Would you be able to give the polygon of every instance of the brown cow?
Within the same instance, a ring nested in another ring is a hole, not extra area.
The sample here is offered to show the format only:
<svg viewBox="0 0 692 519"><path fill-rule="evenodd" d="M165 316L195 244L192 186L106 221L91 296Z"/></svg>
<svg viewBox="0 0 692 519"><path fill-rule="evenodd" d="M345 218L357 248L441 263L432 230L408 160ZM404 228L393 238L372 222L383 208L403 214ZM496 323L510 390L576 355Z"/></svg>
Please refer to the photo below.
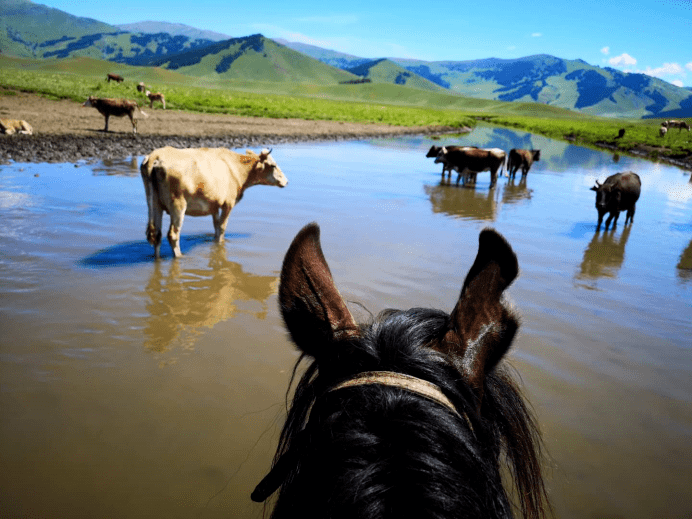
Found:
<svg viewBox="0 0 692 519"><path fill-rule="evenodd" d="M139 92L144 93L146 90L147 92L147 86L142 82L141 82L136 86L136 90Z"/></svg>
<svg viewBox="0 0 692 519"><path fill-rule="evenodd" d="M152 151L143 161L140 169L145 189L149 211L149 217L146 233L148 242L155 247L155 257L160 258L162 216L164 211L170 215L170 226L168 240L176 258L182 255L179 242L184 216L212 216L214 225L216 242L222 242L231 211L246 189L254 185L270 185L285 187L288 181L268 150L264 150L258 155L247 149L245 156L224 148L178 149L168 146Z"/></svg>
<svg viewBox="0 0 692 519"><path fill-rule="evenodd" d="M611 221L614 217L613 226L615 230L620 211L627 210L625 225L629 222L633 224L633 217L635 213L635 205L640 196L641 190L641 179L636 173L629 171L627 172L619 173L609 176L602 185L596 180L596 186L591 188L596 194L596 206L598 213L598 219L597 230L599 230L605 213L609 213L609 217L607 218L605 230L607 231Z"/></svg>
<svg viewBox="0 0 692 519"><path fill-rule="evenodd" d="M118 83L120 83L124 81L124 78L121 76L116 74L108 73L107 76L107 81L110 83L111 80L115 81Z"/></svg>
<svg viewBox="0 0 692 519"><path fill-rule="evenodd" d="M8 135L15 134L20 134L33 135L33 129L30 124L23 120L9 119L0 119L0 132Z"/></svg>
<svg viewBox="0 0 692 519"><path fill-rule="evenodd" d="M128 116L133 126L133 133L137 134L137 120L135 116L135 110L138 110L145 117L149 117L146 113L140 109L139 105L134 101L125 99L99 98L90 95L82 106L96 108L105 118L105 126L103 131L108 132L109 116L119 117Z"/></svg>
<svg viewBox="0 0 692 519"><path fill-rule="evenodd" d="M475 182L475 174L484 171L489 170L491 175L490 187L494 186L497 180L498 170L501 172L505 162L506 152L500 148L485 149L466 147L454 150L449 150L443 146L434 163L446 163L458 172L457 185L463 175L472 176Z"/></svg>
<svg viewBox="0 0 692 519"><path fill-rule="evenodd" d="M426 155L426 158L437 158L442 148L443 147L432 145ZM443 166L442 171L442 179L444 180L446 170L448 174L447 178L450 179L453 168L445 162L442 162ZM461 149L463 147L451 145L453 146L446 146L447 150Z"/></svg>
<svg viewBox="0 0 692 519"><path fill-rule="evenodd" d="M518 169L522 168L522 178L526 176L533 163L540 160L540 150L510 149L507 168L509 178L514 178Z"/></svg>
<svg viewBox="0 0 692 519"><path fill-rule="evenodd" d="M148 90L147 90L145 95L149 98L150 102L150 108L154 109L153 108L153 103L154 101L158 101L162 103L163 107L164 110L165 108L165 98L164 94L160 93L153 93Z"/></svg>

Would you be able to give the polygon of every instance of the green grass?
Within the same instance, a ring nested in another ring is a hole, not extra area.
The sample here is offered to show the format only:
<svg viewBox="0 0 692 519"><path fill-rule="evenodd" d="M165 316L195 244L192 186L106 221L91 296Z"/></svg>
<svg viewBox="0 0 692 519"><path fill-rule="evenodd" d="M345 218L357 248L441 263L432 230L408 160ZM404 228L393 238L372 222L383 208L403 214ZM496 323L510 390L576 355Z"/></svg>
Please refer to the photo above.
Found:
<svg viewBox="0 0 692 519"><path fill-rule="evenodd" d="M474 126L478 120L543 135L549 137L589 145L605 142L625 151L641 145L659 148L656 153L677 157L692 154L692 133L672 130L662 139L657 131L661 121L656 119L613 119L591 116L543 104L531 103L511 103L467 97L441 92L431 92L392 84L330 85L310 85L285 82L268 82L187 76L160 68L135 67L86 58L62 60L30 60L0 56L0 94L17 90L36 93L54 99L71 99L80 103L90 95L105 97L125 97L145 101L144 95L136 92L135 85L141 81L166 95L167 108L199 112L277 118L293 118L411 126ZM127 79L123 84L107 83L104 78L107 72L119 73ZM627 131L622 139L615 139L621 127Z"/></svg>

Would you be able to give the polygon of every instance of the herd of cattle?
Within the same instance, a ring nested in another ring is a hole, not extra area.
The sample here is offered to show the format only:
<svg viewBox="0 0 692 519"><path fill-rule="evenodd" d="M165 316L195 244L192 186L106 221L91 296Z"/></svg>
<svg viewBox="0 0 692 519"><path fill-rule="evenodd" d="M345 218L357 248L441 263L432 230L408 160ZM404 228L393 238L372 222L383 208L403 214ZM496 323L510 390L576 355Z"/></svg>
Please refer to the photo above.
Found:
<svg viewBox="0 0 692 519"><path fill-rule="evenodd" d="M659 133L662 138L666 135L669 128L678 128L680 132L684 129L691 131L690 125L683 120L669 120L667 121L663 121L659 129Z"/></svg>
<svg viewBox="0 0 692 519"><path fill-rule="evenodd" d="M483 149L471 146L436 146L432 145L426 155L427 158L435 157L435 163L443 164L442 177L444 181L446 171L449 182L452 169L458 173L457 184L463 179L464 184L475 183L477 174L484 171L491 171L490 188L496 184L498 173L502 174L504 168L509 178L515 178L516 172L521 168L522 174L521 180L525 181L529 170L534 162L540 161L540 150L513 149L507 154L504 150L497 148ZM610 175L602 185L598 182L590 189L596 192L596 206L598 213L597 229L600 230L603 218L608 213L605 229L609 229L611 221L615 229L620 211L627 211L625 224L632 223L635 212L635 206L641 192L641 178L632 171Z"/></svg>

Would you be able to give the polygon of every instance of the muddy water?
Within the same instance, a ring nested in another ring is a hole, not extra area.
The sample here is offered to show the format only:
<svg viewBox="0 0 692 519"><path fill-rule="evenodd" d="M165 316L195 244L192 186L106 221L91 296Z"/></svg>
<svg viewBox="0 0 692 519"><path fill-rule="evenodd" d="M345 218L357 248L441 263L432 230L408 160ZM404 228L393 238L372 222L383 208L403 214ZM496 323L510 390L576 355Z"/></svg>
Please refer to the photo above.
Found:
<svg viewBox="0 0 692 519"><path fill-rule="evenodd" d="M414 138L351 143L276 146L273 154L290 180L288 188L254 187L232 213L225 246L213 244L211 218L187 218L183 227L182 260L173 261L166 243L162 262L153 261L153 250L144 240L146 208L136 157L108 164L11 165L0 168L0 506L3 517L262 517L263 507L250 502L249 494L269 465L282 419L285 392L296 355L285 336L276 304L279 267L292 237L308 221L320 222L324 250L342 294L375 312L387 307L431 306L451 309L476 251L478 231L492 225L505 235L518 254L522 274L508 292L524 321L511 356L539 418L551 457L548 483L558 517L684 517L692 510L692 235L692 183L682 170L505 130L481 128L465 138L444 140L481 146L540 148L543 154L524 182L501 179L495 189L488 189L489 174L480 174L474 190L440 182L439 166L424 157L433 140ZM596 234L593 181L624 169L639 172L644 185L633 226Z"/></svg>

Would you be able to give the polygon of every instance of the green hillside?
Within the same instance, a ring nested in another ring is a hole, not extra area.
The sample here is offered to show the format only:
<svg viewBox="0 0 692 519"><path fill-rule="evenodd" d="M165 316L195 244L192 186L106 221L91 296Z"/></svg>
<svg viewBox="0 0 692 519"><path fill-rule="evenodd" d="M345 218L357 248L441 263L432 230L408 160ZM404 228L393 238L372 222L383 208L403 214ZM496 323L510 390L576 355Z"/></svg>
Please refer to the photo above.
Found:
<svg viewBox="0 0 692 519"><path fill-rule="evenodd" d="M359 76L369 79L375 83L387 83L434 91L442 91L445 89L440 86L407 70L399 65L387 59L379 59L362 64L345 70Z"/></svg>
<svg viewBox="0 0 692 519"><path fill-rule="evenodd" d="M183 52L169 58L153 60L147 64L174 70L182 74L200 77L216 76L220 78L274 82L313 83L318 84L335 83L355 79L354 75L328 65L299 53L264 37L260 34L223 41L196 51Z"/></svg>
<svg viewBox="0 0 692 519"><path fill-rule="evenodd" d="M95 33L110 33L117 32L117 28L93 19L73 16L65 12L26 0L1 0L0 5L0 49L3 53L17 56L32 57L41 56L44 48L52 43L71 38L76 38Z"/></svg>

